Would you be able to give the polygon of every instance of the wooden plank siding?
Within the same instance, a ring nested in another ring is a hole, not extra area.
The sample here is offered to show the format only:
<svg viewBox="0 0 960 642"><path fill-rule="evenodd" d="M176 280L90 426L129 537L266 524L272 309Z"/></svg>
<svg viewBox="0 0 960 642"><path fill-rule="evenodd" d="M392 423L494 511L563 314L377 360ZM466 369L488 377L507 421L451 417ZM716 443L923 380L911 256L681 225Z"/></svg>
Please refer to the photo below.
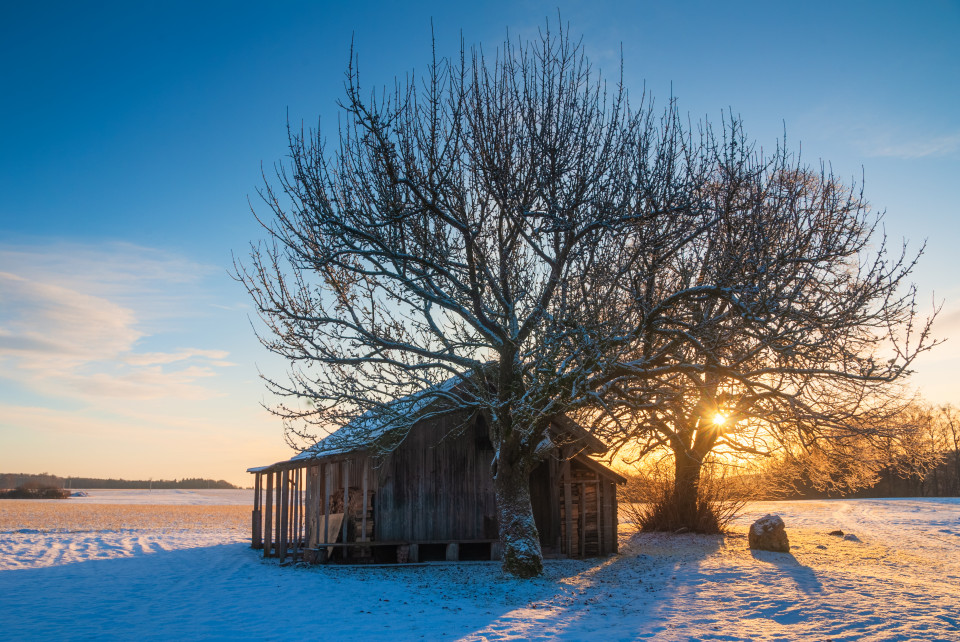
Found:
<svg viewBox="0 0 960 642"><path fill-rule="evenodd" d="M449 431L450 420L435 419L418 425L377 470L377 537L382 540L419 541L494 540L499 537L491 465L494 452L484 424L480 422L451 435Z"/></svg>

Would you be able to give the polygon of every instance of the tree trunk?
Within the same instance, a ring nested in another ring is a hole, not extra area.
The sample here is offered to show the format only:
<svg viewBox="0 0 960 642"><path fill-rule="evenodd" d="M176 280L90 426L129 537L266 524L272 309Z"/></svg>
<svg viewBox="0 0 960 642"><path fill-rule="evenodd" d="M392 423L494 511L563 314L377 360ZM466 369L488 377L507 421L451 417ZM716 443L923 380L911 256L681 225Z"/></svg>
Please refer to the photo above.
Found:
<svg viewBox="0 0 960 642"><path fill-rule="evenodd" d="M503 553L503 570L519 578L532 578L542 573L542 553L531 501L529 467L525 465L517 447L511 447L505 443L500 446L494 480L494 486L498 508L499 538Z"/></svg>
<svg viewBox="0 0 960 642"><path fill-rule="evenodd" d="M698 515L697 505L698 501L702 462L694 456L684 452L675 453L675 467L674 496L678 522L677 527L685 527L693 531L698 531L702 529Z"/></svg>

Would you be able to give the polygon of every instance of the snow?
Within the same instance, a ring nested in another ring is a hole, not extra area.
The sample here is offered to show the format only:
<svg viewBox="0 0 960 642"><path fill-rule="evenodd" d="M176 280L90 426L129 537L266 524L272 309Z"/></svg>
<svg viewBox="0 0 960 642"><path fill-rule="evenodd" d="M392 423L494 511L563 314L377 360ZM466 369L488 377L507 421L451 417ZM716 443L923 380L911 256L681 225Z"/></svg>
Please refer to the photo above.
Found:
<svg viewBox="0 0 960 642"><path fill-rule="evenodd" d="M527 582L507 578L494 563L430 564L382 567L338 566L279 566L274 560L264 561L248 547L245 506L207 503L215 497L234 502L228 490L221 495L197 494L188 505L177 491L153 491L147 503L141 490L122 505L116 495L72 499L77 511L87 511L84 529L50 529L43 512L64 510L63 503L33 501L34 509L16 508L30 501L0 501L0 610L4 615L4 639L282 639L293 638L413 640L417 639L774 640L960 640L960 499L763 502L749 505L728 537L660 534L622 535L621 556L589 560L546 560L544 576ZM769 513L783 518L792 545L790 554L748 550L746 532L752 522ZM89 528L89 524L129 507L136 518L123 528ZM207 511L212 517L201 525L182 525L183 511ZM839 528L860 542L828 535ZM31 521L9 524L12 514L27 515Z"/></svg>
<svg viewBox="0 0 960 642"><path fill-rule="evenodd" d="M398 428L397 419L413 417L425 410L443 394L450 392L465 379L461 374L447 379L422 391L399 398L381 407L373 408L356 417L299 454L291 458L292 461L344 454L367 448L390 431ZM251 468L247 472L257 472L270 466ZM399 427L410 427L404 424Z"/></svg>

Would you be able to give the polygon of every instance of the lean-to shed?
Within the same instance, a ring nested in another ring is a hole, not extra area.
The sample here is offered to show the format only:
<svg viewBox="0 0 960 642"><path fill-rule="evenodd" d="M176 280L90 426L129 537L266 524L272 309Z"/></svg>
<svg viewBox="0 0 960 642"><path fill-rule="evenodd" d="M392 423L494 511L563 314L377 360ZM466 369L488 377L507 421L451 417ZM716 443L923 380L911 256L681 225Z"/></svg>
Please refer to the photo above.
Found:
<svg viewBox="0 0 960 642"><path fill-rule="evenodd" d="M381 562L474 559L499 559L497 511L491 467L494 452L483 415L467 418L448 414L420 420L385 453L381 442L372 448L371 435L389 435L390 426L360 426L370 417L362 416L290 460L248 470L256 476L251 545L264 550L264 556L321 561L332 559ZM557 416L548 431L555 448L530 476L532 504L545 557L578 557L614 554L617 550L617 503L615 485L626 479L588 456L605 452L605 446L569 418Z"/></svg>

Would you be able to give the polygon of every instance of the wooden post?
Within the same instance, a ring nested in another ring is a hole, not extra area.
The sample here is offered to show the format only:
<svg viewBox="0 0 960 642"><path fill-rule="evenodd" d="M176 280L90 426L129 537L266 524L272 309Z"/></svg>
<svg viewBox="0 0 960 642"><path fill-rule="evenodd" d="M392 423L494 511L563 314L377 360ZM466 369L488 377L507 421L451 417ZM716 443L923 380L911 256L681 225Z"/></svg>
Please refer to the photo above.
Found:
<svg viewBox="0 0 960 642"><path fill-rule="evenodd" d="M446 549L446 557L445 555L447 561L459 561L459 544L456 542L452 542L447 544Z"/></svg>
<svg viewBox="0 0 960 642"><path fill-rule="evenodd" d="M296 492L296 540L295 544L298 549L302 547L302 533L303 519L302 508L303 510L302 501L303 489L302 468L297 468L295 476L296 482L295 486Z"/></svg>
<svg viewBox="0 0 960 642"><path fill-rule="evenodd" d="M251 547L255 549L261 548L262 544L260 497L261 473L255 473L254 504L252 515Z"/></svg>
<svg viewBox="0 0 960 642"><path fill-rule="evenodd" d="M266 502L265 511L265 524L264 557L270 557L273 548L272 544L273 540L273 513L272 509L273 499L273 472L267 473L267 481L265 498Z"/></svg>
<svg viewBox="0 0 960 642"><path fill-rule="evenodd" d="M295 562L298 557L300 545L300 517L301 469L297 468L292 471L291 488L293 512L292 521L293 525L291 538L293 551L293 558Z"/></svg>
<svg viewBox="0 0 960 642"><path fill-rule="evenodd" d="M304 468L297 468L297 513L298 517L297 536L297 544L298 550L303 548L304 542L303 536L304 526Z"/></svg>
<svg viewBox="0 0 960 642"><path fill-rule="evenodd" d="M313 542L309 545L313 548L318 548L323 539L320 539L320 527L323 522L323 515L321 512L323 509L323 501L322 497L323 487L323 480L320 476L321 465L317 464L313 470L313 499L311 505L313 512Z"/></svg>
<svg viewBox="0 0 960 642"><path fill-rule="evenodd" d="M289 506L290 494L289 485L290 479L289 470L285 469L282 473L281 496L281 515L280 526L279 549L279 555L281 563L285 560L287 555L289 528Z"/></svg>
<svg viewBox="0 0 960 642"><path fill-rule="evenodd" d="M565 521L565 549L564 553L569 557L574 557L572 546L572 504L571 493L570 470L570 462L567 458L563 463L561 475L563 482Z"/></svg>
<svg viewBox="0 0 960 642"><path fill-rule="evenodd" d="M610 482L608 487L611 492L610 495L611 538L611 548L613 553L618 552L618 528L619 522L617 492L615 482Z"/></svg>
<svg viewBox="0 0 960 642"><path fill-rule="evenodd" d="M342 541L345 546L348 540L347 536L347 532L349 509L349 468L350 464L348 461L344 461L341 468L343 487L343 510L342 533ZM346 560L349 551L348 547L344 546L343 551L343 556Z"/></svg>
<svg viewBox="0 0 960 642"><path fill-rule="evenodd" d="M585 490L586 486L585 482L578 483L578 511L579 557L585 557L586 511L586 497Z"/></svg>
<svg viewBox="0 0 960 642"><path fill-rule="evenodd" d="M598 480L596 485L597 524L598 552L599 556L605 554L603 536L603 511L601 499L601 489L602 485L598 474Z"/></svg>
<svg viewBox="0 0 960 642"><path fill-rule="evenodd" d="M362 500L362 512L361 535L361 541L367 541L367 522L368 500L368 487L369 465L369 458L365 456L363 468L362 491L363 495Z"/></svg>
<svg viewBox="0 0 960 642"><path fill-rule="evenodd" d="M304 498L304 548L309 549L314 548L313 537L314 530L313 529L311 506L314 502L314 467L311 465L305 468L304 479L305 477Z"/></svg>
<svg viewBox="0 0 960 642"><path fill-rule="evenodd" d="M323 505L324 509L323 534L321 543L326 544L330 538L329 529L329 520L331 472L331 468L332 464L328 463L324 465L325 471L324 490L324 501Z"/></svg>
<svg viewBox="0 0 960 642"><path fill-rule="evenodd" d="M274 513L275 533L273 541L274 547L274 556L279 556L279 544L281 525L282 487L282 473L277 470L274 474L274 484L275 502Z"/></svg>

